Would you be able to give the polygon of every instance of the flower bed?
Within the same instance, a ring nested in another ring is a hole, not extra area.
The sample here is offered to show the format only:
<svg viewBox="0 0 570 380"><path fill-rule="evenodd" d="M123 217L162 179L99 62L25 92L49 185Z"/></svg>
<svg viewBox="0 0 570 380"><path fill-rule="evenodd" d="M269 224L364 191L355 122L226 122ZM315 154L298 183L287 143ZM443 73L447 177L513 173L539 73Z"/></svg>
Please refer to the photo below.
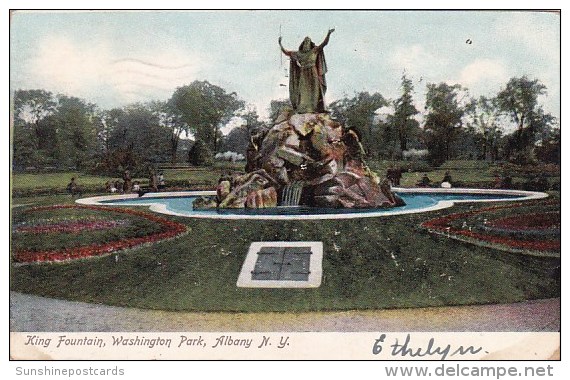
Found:
<svg viewBox="0 0 570 380"><path fill-rule="evenodd" d="M104 255L112 253L123 249L132 248L143 244L152 243L177 236L187 231L185 225L148 213L127 209L91 206L69 205L55 205L30 208L23 212L27 214L36 212L68 209L79 210L89 210L138 217L160 225L159 231L148 235L122 238L118 240L98 242L79 246L58 249L44 250L15 249L13 253L14 260L19 263L44 262L57 262ZM115 228L124 223L124 221L101 220L97 221L89 220L78 220L76 221L66 221L45 225L29 226L25 228L21 226L16 228L24 228L24 232L45 233L59 234L88 232L104 228Z"/></svg>
<svg viewBox="0 0 570 380"><path fill-rule="evenodd" d="M529 204L523 203L483 208L472 211L452 214L432 219L422 223L422 227L426 228L431 232L459 240L505 250L541 255L545 253L550 256L556 256L555 252L560 252L560 210L549 210L553 207L558 208L559 204L551 202L544 202L539 205L535 205L529 208ZM497 214L516 211L517 215L497 216ZM526 211L520 212L521 208Z"/></svg>
<svg viewBox="0 0 570 380"><path fill-rule="evenodd" d="M504 229L513 229L525 231L529 231L553 229L560 229L560 212L553 211L551 212L545 212L541 214L526 214L506 217L494 220L488 224L489 226Z"/></svg>
<svg viewBox="0 0 570 380"><path fill-rule="evenodd" d="M109 220L79 220L75 221L65 220L63 221L56 221L34 225L22 225L14 227L14 232L19 233L47 233L51 232L70 233L92 230L98 230L107 229L124 225L128 223L128 221L122 220L117 221Z"/></svg>

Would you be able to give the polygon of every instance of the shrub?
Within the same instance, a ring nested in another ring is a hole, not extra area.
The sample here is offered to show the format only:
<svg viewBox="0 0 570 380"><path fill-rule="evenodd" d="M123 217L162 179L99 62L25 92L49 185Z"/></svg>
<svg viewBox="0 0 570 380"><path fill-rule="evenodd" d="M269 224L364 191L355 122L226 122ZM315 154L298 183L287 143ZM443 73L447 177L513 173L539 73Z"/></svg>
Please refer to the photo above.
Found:
<svg viewBox="0 0 570 380"><path fill-rule="evenodd" d="M541 175L541 176L529 178L526 182L523 183L523 188L524 190L533 191L544 191L549 190L550 187L548 181L546 177Z"/></svg>
<svg viewBox="0 0 570 380"><path fill-rule="evenodd" d="M425 159L428 155L428 150L426 149L418 150L420 149L411 149L403 151L402 152L402 157L405 159L413 159L411 160Z"/></svg>
<svg viewBox="0 0 570 380"><path fill-rule="evenodd" d="M196 140L194 144L190 150L189 149L188 158L190 163L197 166L203 166L210 165L213 161L213 156L211 151L208 147L206 143L201 140Z"/></svg>
<svg viewBox="0 0 570 380"><path fill-rule="evenodd" d="M227 151L223 153L217 153L214 158L217 160L229 161L234 162L241 161L245 160L245 158L242 154L231 151Z"/></svg>

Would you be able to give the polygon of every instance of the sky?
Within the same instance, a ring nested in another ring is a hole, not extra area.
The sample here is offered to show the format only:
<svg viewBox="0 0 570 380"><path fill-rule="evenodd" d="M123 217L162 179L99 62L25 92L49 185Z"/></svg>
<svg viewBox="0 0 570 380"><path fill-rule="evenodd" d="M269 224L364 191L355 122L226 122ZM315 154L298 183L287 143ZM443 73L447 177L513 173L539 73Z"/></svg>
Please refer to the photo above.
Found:
<svg viewBox="0 0 570 380"><path fill-rule="evenodd" d="M285 11L94 11L19 11L12 14L10 25L10 90L40 88L86 99L104 109L123 106L129 103L168 99L177 87L199 80L206 80L238 95L265 117L270 100L288 98L288 59L280 53L277 41L281 35L286 49L296 50L304 37L309 35L317 44L323 40L329 28L336 28L325 51L328 68L327 78L328 90L325 99L327 103L362 91L377 92L390 99L399 97L402 73L413 80L417 108L422 109L427 83L458 83L468 88L472 96L494 96L511 77L526 75L532 79L538 79L547 86L548 94L539 99L546 111L560 118L560 18L559 14L527 11Z"/></svg>

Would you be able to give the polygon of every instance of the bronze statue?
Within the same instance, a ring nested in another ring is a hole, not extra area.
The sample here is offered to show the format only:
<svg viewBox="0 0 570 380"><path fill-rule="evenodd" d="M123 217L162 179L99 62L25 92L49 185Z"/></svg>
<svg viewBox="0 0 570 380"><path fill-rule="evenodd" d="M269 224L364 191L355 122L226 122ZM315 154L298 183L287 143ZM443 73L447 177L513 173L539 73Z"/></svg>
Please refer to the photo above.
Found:
<svg viewBox="0 0 570 380"><path fill-rule="evenodd" d="M283 53L290 57L289 90L291 103L296 113L320 113L325 112L324 97L326 90L326 83L325 76L327 69L323 48L328 44L330 36L334 29L330 29L322 43L316 46L309 37L306 37L301 44L298 51L290 51L285 49L281 42L283 38L279 37L279 44Z"/></svg>

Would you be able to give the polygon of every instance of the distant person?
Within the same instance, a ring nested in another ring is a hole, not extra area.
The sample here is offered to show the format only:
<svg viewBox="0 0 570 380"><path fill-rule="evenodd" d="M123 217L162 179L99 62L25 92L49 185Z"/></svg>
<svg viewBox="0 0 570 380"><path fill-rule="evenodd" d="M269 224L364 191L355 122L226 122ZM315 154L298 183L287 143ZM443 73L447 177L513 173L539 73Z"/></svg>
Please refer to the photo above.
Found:
<svg viewBox="0 0 570 380"><path fill-rule="evenodd" d="M158 192L158 177L155 170L151 168L149 171L149 185L150 191L157 192Z"/></svg>
<svg viewBox="0 0 570 380"><path fill-rule="evenodd" d="M400 184L402 176L402 170L400 167L396 167L398 168L395 168L394 176L394 180L395 180L394 186L400 186Z"/></svg>
<svg viewBox="0 0 570 380"><path fill-rule="evenodd" d="M386 178L390 181L392 186L399 186L402 175L401 170L400 168L394 168L392 167L388 169L387 170Z"/></svg>
<svg viewBox="0 0 570 380"><path fill-rule="evenodd" d="M163 171L159 172L157 179L158 183L158 189L164 189L165 187L165 181Z"/></svg>
<svg viewBox="0 0 570 380"><path fill-rule="evenodd" d="M420 180L417 184L418 187L429 187L431 184L431 182L428 176L427 177L427 173L424 173L424 174Z"/></svg>
<svg viewBox="0 0 570 380"><path fill-rule="evenodd" d="M73 196L71 197L75 197L75 195L80 194L80 190L79 187L76 182L75 177L72 177L70 183L69 182L66 188L68 192L69 193Z"/></svg>
<svg viewBox="0 0 570 380"><path fill-rule="evenodd" d="M140 189L141 189L140 184L138 181L134 181L133 183L132 190L133 192L137 192L138 193Z"/></svg>
<svg viewBox="0 0 570 380"><path fill-rule="evenodd" d="M126 193L130 193L132 185L131 184L131 175L129 170L125 170L122 177L123 181L123 192Z"/></svg>
<svg viewBox="0 0 570 380"><path fill-rule="evenodd" d="M114 184L115 192L122 192L122 188L123 189L121 182L117 180Z"/></svg>
<svg viewBox="0 0 570 380"><path fill-rule="evenodd" d="M444 188L451 188L452 186L452 179L450 174L449 171L446 171L444 175L443 179L441 183L441 187Z"/></svg>

